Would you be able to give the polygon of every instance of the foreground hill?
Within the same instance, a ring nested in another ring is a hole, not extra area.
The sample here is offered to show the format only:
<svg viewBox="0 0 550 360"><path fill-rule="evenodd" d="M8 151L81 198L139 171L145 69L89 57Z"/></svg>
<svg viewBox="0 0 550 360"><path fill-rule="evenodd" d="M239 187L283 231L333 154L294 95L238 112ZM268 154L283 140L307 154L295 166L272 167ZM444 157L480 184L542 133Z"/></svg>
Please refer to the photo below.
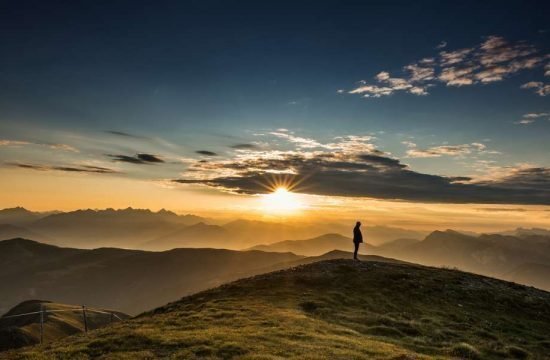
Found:
<svg viewBox="0 0 550 360"><path fill-rule="evenodd" d="M263 268L280 263L300 259L297 255L286 253L269 253L257 251L238 251L207 249L178 249L162 252L153 252L108 248L90 250L62 248L23 239L14 239L0 242L0 314L23 301L34 298L50 299L58 302L74 304L86 304L96 307L114 308L132 314L156 307L181 296L216 286L236 279L261 273Z"/></svg>
<svg viewBox="0 0 550 360"><path fill-rule="evenodd" d="M279 358L352 359L406 359L457 358L461 359L544 358L550 350L550 293L498 280L452 270L394 263L370 262L354 262L350 260L329 260L249 278L181 299L131 320L92 332L87 336L72 336L41 349L37 347L4 354L7 359L95 358L140 359L166 358L265 359Z"/></svg>
<svg viewBox="0 0 550 360"><path fill-rule="evenodd" d="M84 323L82 311L78 306L49 302L51 301L29 300L17 305L0 318L0 351L36 344L40 343L40 314L34 314L22 316L16 316L29 313L44 311L43 324L43 342L50 342L76 333L80 333L84 331ZM87 324L88 330L93 330L130 317L125 314L117 311L104 309L90 309L86 312ZM91 310L98 310L102 312L93 311Z"/></svg>

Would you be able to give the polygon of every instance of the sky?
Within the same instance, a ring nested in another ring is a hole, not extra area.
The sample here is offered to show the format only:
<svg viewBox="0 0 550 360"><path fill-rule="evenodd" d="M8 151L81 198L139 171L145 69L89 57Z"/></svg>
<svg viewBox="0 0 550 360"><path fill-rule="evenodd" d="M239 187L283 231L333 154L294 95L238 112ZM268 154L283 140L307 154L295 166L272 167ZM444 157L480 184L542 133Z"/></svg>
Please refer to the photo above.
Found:
<svg viewBox="0 0 550 360"><path fill-rule="evenodd" d="M155 1L64 2L20 1L0 3L0 207L23 206L37 210L119 207L130 206L235 216L301 218L364 218L376 223L418 227L454 225L472 229L516 226L550 226L550 50L549 3L544 1L462 1L458 2L412 1ZM279 187L287 187L289 198L265 197ZM283 199L288 206L273 206Z"/></svg>

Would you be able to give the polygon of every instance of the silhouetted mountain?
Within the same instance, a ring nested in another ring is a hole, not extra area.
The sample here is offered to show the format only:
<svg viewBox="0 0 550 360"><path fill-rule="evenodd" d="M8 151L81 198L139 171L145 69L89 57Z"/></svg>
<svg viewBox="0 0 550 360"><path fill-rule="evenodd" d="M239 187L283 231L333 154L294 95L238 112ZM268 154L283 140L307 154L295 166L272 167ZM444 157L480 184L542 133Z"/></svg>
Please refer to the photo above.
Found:
<svg viewBox="0 0 550 360"><path fill-rule="evenodd" d="M246 220L235 220L223 226L234 240L240 242L241 249L261 244L268 244L288 239L304 239L322 235L323 234L329 232L328 228L320 224L291 224ZM332 232L336 231L333 228Z"/></svg>
<svg viewBox="0 0 550 360"><path fill-rule="evenodd" d="M223 227L216 225L209 225L202 222L193 225L181 228L171 233L150 241L146 242L139 247L148 250L167 250L177 248L225 248L229 249L240 248L236 244L232 243L232 239L228 233Z"/></svg>
<svg viewBox="0 0 550 360"><path fill-rule="evenodd" d="M55 303L49 301L35 300L29 300L16 305L0 318L0 351L17 348L24 346L36 344L40 342L40 314L35 312L44 311L43 320L43 342L51 342L76 333L82 333L84 329L83 311L78 306ZM104 309L90 309L86 314L88 330L93 330L128 318L129 316L121 312ZM90 310L97 310L109 313L110 314L103 314ZM33 314L15 317L10 316L26 314L28 313L36 313ZM110 313L114 314L111 318Z"/></svg>
<svg viewBox="0 0 550 360"><path fill-rule="evenodd" d="M531 229L525 228L520 227L514 230L496 233L498 234L505 235L509 235L513 236L522 237L537 235L542 236L550 236L550 230L545 229L541 228L529 228Z"/></svg>
<svg viewBox="0 0 550 360"><path fill-rule="evenodd" d="M32 238L38 241L43 242L49 242L54 241L49 238L33 231L27 229L23 227L9 224L0 224L0 240L3 240L15 238Z"/></svg>
<svg viewBox="0 0 550 360"><path fill-rule="evenodd" d="M174 248L189 247L202 247L223 248L237 250L245 249L263 243L269 244L293 236L299 237L306 233L308 237L315 236L319 236L324 226L306 224L302 226L268 222L244 220L236 220L221 226L203 224L205 223L189 227L183 227L171 233L144 243L139 247L150 250L165 250Z"/></svg>
<svg viewBox="0 0 550 360"><path fill-rule="evenodd" d="M129 313L136 313L162 304L186 294L213 287L238 278L259 273L260 269L267 266L301 258L296 255L288 253L269 253L257 251L248 251L244 252L225 250L203 249L179 249L163 252L153 252L108 248L89 250L61 248L21 239L0 241L0 295L0 313L21 302L30 298L44 298L59 302L117 309Z"/></svg>
<svg viewBox="0 0 550 360"><path fill-rule="evenodd" d="M505 279L511 279L508 274L513 270L524 264L530 263L550 265L550 237L540 236L526 236L522 238L512 236L496 234L484 234L477 237L470 236L451 230L446 231L436 231L427 236L423 241L411 243L395 244L390 248L381 247L373 249L373 253L427 265L456 267L460 269ZM529 284L533 282L523 282Z"/></svg>
<svg viewBox="0 0 550 360"><path fill-rule="evenodd" d="M30 211L22 207L16 207L14 208L8 208L0 210L0 224L24 225L29 224L41 218L43 215L40 213Z"/></svg>
<svg viewBox="0 0 550 360"><path fill-rule="evenodd" d="M380 245L373 249L371 249L371 251L378 252L389 252L398 251L398 250L409 246L419 242L420 240L415 239L401 238L391 241L390 241Z"/></svg>
<svg viewBox="0 0 550 360"><path fill-rule="evenodd" d="M47 216L33 223L31 229L54 239L56 245L67 245L88 248L103 246L112 246L134 248L146 241L171 233L182 227L191 225L200 222L202 218L192 215L180 216L172 212L164 210L153 212L149 210L127 208L123 210L108 209L104 210L81 210Z"/></svg>
<svg viewBox="0 0 550 360"><path fill-rule="evenodd" d="M13 273L19 272L22 268L27 269L31 269L37 266L58 261L66 257L80 253L84 250L77 249L64 248L43 244L35 241L18 238L15 239L0 241L0 263L2 271L0 277L9 276ZM0 308L0 314L4 309Z"/></svg>
<svg viewBox="0 0 550 360"><path fill-rule="evenodd" d="M515 282L532 286L542 289L550 290L550 264L525 263L517 267L503 277Z"/></svg>
<svg viewBox="0 0 550 360"><path fill-rule="evenodd" d="M392 227L382 226L367 226L363 225L361 229L362 229L365 240L368 244L377 246L397 239L404 238L421 240L429 233L425 231L418 231L406 229Z"/></svg>
<svg viewBox="0 0 550 360"><path fill-rule="evenodd" d="M371 261L329 260L244 279L173 302L120 324L89 333L87 337L74 337L53 343L46 348L32 348L5 354L8 359L45 358L84 358L88 357L119 358L201 358L224 359L236 358L351 359L487 359L524 358L543 359L547 357L549 344L546 334L550 333L550 293L494 279L458 271L405 264Z"/></svg>
<svg viewBox="0 0 550 360"><path fill-rule="evenodd" d="M348 251L353 248L353 244L352 239L338 234L326 234L315 238L303 240L288 240L274 243L267 245L260 245L252 247L251 250L255 250L281 252L290 252L301 255L312 256L317 256L335 250L341 250ZM361 247L361 252L368 251L371 247L367 244Z"/></svg>

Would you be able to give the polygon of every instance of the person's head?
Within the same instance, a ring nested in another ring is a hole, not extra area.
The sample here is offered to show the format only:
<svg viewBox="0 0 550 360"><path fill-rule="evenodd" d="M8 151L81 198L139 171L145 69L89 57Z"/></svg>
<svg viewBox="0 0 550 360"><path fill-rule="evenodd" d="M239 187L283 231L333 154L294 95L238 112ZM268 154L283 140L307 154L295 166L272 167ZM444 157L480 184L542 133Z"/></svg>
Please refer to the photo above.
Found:
<svg viewBox="0 0 550 360"><path fill-rule="evenodd" d="M356 227L360 227L361 226L361 222L357 221L356 223Z"/></svg>

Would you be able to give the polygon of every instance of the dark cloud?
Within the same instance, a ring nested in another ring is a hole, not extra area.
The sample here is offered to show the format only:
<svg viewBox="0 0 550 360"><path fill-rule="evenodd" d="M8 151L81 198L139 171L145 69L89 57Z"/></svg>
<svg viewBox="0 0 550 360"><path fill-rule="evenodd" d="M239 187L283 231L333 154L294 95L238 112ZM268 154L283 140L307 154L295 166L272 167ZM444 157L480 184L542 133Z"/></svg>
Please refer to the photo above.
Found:
<svg viewBox="0 0 550 360"><path fill-rule="evenodd" d="M214 152L205 150L199 150L195 152L198 154L208 156L217 156L218 154Z"/></svg>
<svg viewBox="0 0 550 360"><path fill-rule="evenodd" d="M108 154L107 156L111 157L115 161L120 162L124 162L134 164L144 164L161 163L165 162L158 156L150 154L140 153L134 156L120 155L116 155Z"/></svg>
<svg viewBox="0 0 550 360"><path fill-rule="evenodd" d="M231 148L238 150L255 150L259 148L257 145L248 143L239 143L241 144L236 144L231 146Z"/></svg>
<svg viewBox="0 0 550 360"><path fill-rule="evenodd" d="M119 136L124 137L128 137L138 139L148 139L147 137L138 135L131 134L126 132L111 130L104 131L110 134Z"/></svg>
<svg viewBox="0 0 550 360"><path fill-rule="evenodd" d="M7 163L8 165L15 166L21 168L36 170L41 171L54 171L75 172L96 173L109 174L114 173L118 173L115 170L103 167L85 165L75 166L62 166L40 165L36 164L16 163Z"/></svg>
<svg viewBox="0 0 550 360"><path fill-rule="evenodd" d="M211 163L201 165L205 170L230 169L235 171L235 175L198 180L192 179L178 179L173 181L180 183L200 184L227 189L235 192L248 194L265 193L269 191L266 185L278 182L278 177L284 176L286 182L301 184L294 190L303 193L322 195L375 198L426 202L461 203L541 204L550 205L550 168L537 168L518 170L506 178L482 183L473 183L469 177L449 177L419 173L411 170L397 159L370 154L356 155L352 158L330 153L322 153L311 156L288 154L282 157L265 159L260 158L242 161ZM283 175L272 174L274 171L287 173Z"/></svg>
<svg viewBox="0 0 550 360"><path fill-rule="evenodd" d="M368 163L374 164L378 164L384 166L391 167L404 168L407 166L406 165L399 163L401 162L397 159L389 158L384 156L368 154L360 154L362 155L358 155L358 158Z"/></svg>
<svg viewBox="0 0 550 360"><path fill-rule="evenodd" d="M491 212L524 212L528 210L521 208L479 208L478 210L482 211Z"/></svg>
<svg viewBox="0 0 550 360"><path fill-rule="evenodd" d="M143 161L153 163L164 163L164 160L155 155L150 154L140 153L141 154L137 154L137 158Z"/></svg>

